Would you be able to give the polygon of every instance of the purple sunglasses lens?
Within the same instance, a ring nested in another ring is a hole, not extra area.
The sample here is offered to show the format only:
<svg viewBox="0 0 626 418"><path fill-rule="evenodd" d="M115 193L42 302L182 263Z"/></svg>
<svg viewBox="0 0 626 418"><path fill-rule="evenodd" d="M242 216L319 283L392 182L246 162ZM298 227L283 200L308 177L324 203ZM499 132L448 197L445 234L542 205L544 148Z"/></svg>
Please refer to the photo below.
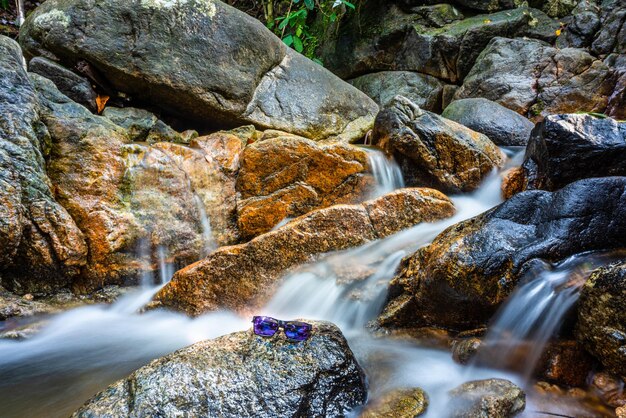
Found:
<svg viewBox="0 0 626 418"><path fill-rule="evenodd" d="M285 326L285 334L289 339L297 341L302 341L306 340L310 337L311 331L311 325L304 323L287 323Z"/></svg>
<svg viewBox="0 0 626 418"><path fill-rule="evenodd" d="M261 316L257 316L253 318L253 330L256 335L269 337L274 335L277 331L279 327L279 323L275 319Z"/></svg>

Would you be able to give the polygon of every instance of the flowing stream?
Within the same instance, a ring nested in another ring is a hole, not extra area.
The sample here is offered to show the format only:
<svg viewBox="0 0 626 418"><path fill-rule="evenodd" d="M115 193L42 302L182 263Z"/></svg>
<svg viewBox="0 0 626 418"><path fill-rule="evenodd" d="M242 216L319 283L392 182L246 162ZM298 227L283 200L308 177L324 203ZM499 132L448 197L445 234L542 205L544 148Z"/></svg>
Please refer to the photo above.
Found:
<svg viewBox="0 0 626 418"><path fill-rule="evenodd" d="M194 319L173 312L155 311L140 314L136 311L151 299L162 285L147 284L135 292L126 295L110 306L86 306L53 316L38 334L25 341L0 340L0 416L5 417L66 417L95 393L153 359L198 341L249 328L250 318L243 318L231 312L209 313ZM387 338L373 338L365 328L366 323L375 318L384 302L388 282L404 256L427 244L446 227L484 212L501 201L499 176L494 173L477 192L452 198L457 209L455 217L434 223L421 224L390 237L358 248L330 255L321 261L302 268L288 277L273 298L259 314L269 314L282 318L304 318L329 320L339 325L348 339L353 350L370 377L370 394L375 395L393 387L421 387L428 393L430 400L427 417L444 417L447 391L468 380L493 377L504 377L519 383L524 380L521 376L476 365L469 369L454 363L449 352L425 348ZM167 255L162 249L160 275L168 280L174 268L166 263ZM403 183L393 181L394 175L385 175L379 186L398 187ZM346 272L352 272L367 269L366 278L346 277ZM513 316L526 305L509 305ZM378 172L392 172L396 169L386 166ZM371 152L372 159L381 158L377 152ZM520 302L533 306L534 299Z"/></svg>

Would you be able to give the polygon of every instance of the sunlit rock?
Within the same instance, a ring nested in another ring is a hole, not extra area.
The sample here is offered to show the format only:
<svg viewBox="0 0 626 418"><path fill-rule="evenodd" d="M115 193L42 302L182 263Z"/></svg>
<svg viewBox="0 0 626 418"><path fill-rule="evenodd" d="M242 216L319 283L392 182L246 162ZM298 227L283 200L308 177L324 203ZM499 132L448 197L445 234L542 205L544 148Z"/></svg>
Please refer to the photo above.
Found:
<svg viewBox="0 0 626 418"><path fill-rule="evenodd" d="M243 417L327 416L342 417L365 401L367 393L364 375L339 328L328 322L308 321L314 326L310 340L298 343L287 341L282 331L269 338L258 337L250 331L243 331L200 342L154 361L96 395L75 413L73 417L95 417L176 416L203 417L214 416L238 418Z"/></svg>

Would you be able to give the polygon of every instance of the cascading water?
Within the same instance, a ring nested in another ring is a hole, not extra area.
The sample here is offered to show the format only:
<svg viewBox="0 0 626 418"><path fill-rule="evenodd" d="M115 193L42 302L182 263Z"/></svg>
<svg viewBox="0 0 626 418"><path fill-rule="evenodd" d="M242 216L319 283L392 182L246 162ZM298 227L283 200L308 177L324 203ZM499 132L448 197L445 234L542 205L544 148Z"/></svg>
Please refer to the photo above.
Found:
<svg viewBox="0 0 626 418"><path fill-rule="evenodd" d="M92 306L75 309L53 317L43 330L31 339L21 342L0 340L0 402L4 417L40 417L67 416L93 394L152 359L192 343L249 327L249 320L228 312L210 313L194 319L172 312L154 311L138 314L137 310L159 289L160 285L146 288L122 298L111 306ZM430 224L422 224L387 238L355 249L334 254L289 276L273 298L261 312L286 319L300 317L329 320L337 323L348 338L351 346L370 377L370 391L373 395L395 387L422 387L430 396L427 417L443 417L448 390L468 380L465 368L454 363L448 352L422 348L390 339L373 339L363 326L376 316L383 302L387 286L403 256L428 243L446 227L484 212L500 202L499 177L495 174L475 193L452 198L457 210L455 217ZM506 372L474 367L470 379L502 377L515 381L520 379ZM365 270L362 278L347 273Z"/></svg>
<svg viewBox="0 0 626 418"><path fill-rule="evenodd" d="M369 164L376 182L376 187L372 194L372 198L380 196L400 188L404 187L404 181L399 167L393 158L388 158L381 150L368 146L362 146L361 148L367 152Z"/></svg>

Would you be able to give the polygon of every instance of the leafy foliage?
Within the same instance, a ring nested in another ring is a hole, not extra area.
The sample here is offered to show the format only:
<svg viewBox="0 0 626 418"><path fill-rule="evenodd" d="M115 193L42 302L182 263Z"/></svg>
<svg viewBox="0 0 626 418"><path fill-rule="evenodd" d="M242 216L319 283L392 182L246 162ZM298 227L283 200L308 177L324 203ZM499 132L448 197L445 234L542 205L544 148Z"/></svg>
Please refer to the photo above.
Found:
<svg viewBox="0 0 626 418"><path fill-rule="evenodd" d="M267 26L288 46L318 63L323 64L316 56L316 49L318 45L320 34L311 30L311 23L316 19L321 23L319 27L326 28L330 26L337 26L340 19L349 12L356 10L357 6L347 0L268 0L264 5ZM283 12L276 16L272 13L277 10Z"/></svg>
<svg viewBox="0 0 626 418"><path fill-rule="evenodd" d="M0 0L0 8L4 9L8 9L9 7L9 0Z"/></svg>

